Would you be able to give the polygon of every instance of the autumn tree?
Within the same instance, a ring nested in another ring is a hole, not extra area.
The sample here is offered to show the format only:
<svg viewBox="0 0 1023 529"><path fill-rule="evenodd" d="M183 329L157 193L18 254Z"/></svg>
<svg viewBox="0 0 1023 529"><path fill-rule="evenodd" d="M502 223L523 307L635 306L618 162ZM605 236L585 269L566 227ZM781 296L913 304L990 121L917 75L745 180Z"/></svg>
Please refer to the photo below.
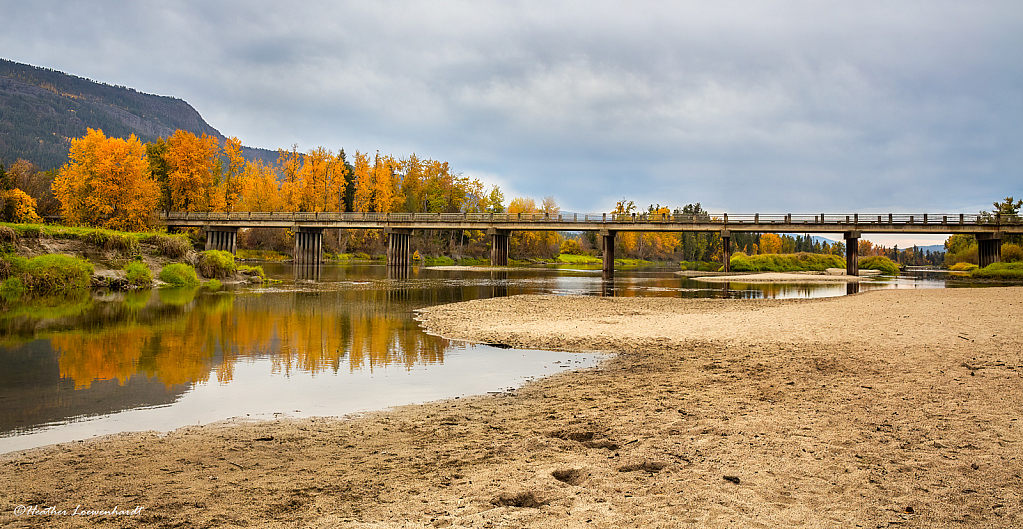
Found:
<svg viewBox="0 0 1023 529"><path fill-rule="evenodd" d="M225 197L217 192L220 174L219 145L216 138L203 133L200 138L187 131L177 130L167 141L167 151L165 157L170 169L168 181L172 209L179 211L224 211L226 203Z"/></svg>
<svg viewBox="0 0 1023 529"><path fill-rule="evenodd" d="M42 171L32 162L23 159L19 159L8 168L7 172L14 188L19 189L35 201L34 209L40 216L55 215L59 214L60 205L52 191L52 184L57 174L56 170Z"/></svg>
<svg viewBox="0 0 1023 529"><path fill-rule="evenodd" d="M283 210L283 204L278 183L276 170L274 165L265 163L261 161L248 162L239 178L239 200L236 207L238 211L273 212Z"/></svg>
<svg viewBox="0 0 1023 529"><path fill-rule="evenodd" d="M505 198L504 194L497 185L492 185L491 189L488 195L487 204L487 212L496 213L502 213L505 211L504 202Z"/></svg>
<svg viewBox="0 0 1023 529"><path fill-rule="evenodd" d="M139 140L132 134L127 140L119 138L107 138L102 131L89 129L85 137L72 140L68 163L64 165L53 185L53 192L61 203L61 213L66 221L74 224L99 225L120 230L141 231L149 226L150 216L157 204L159 193L158 185L149 173L145 149Z"/></svg>
<svg viewBox="0 0 1023 529"><path fill-rule="evenodd" d="M21 223L41 223L42 219L38 215L36 209L36 200L20 189L16 188L5 191L0 191L0 201L2 212L0 219L6 222Z"/></svg>
<svg viewBox="0 0 1023 529"><path fill-rule="evenodd" d="M776 254L782 252L782 240L778 235L771 233L767 233L760 236L760 253L765 254Z"/></svg>
<svg viewBox="0 0 1023 529"><path fill-rule="evenodd" d="M159 188L159 193L158 208L169 212L172 208L171 190L169 176L172 170L167 158L168 145L163 138L158 138L156 142L152 142L145 145L148 164L150 173L157 183Z"/></svg>
<svg viewBox="0 0 1023 529"><path fill-rule="evenodd" d="M227 165L223 173L217 195L222 195L226 211L230 212L235 210L240 199L241 189L241 176L246 166L246 161L242 155L242 148L241 141L236 137L232 137L225 140L223 151L227 161Z"/></svg>

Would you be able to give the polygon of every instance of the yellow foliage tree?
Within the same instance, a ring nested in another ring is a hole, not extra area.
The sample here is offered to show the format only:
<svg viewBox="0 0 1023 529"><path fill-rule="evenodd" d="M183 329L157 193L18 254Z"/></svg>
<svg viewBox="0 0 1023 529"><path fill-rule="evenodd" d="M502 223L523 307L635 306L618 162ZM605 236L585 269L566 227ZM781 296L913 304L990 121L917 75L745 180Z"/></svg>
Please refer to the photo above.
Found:
<svg viewBox="0 0 1023 529"><path fill-rule="evenodd" d="M261 161L247 163L239 178L240 182L239 202L236 210L243 211L272 212L281 211L283 207L277 179L277 174L274 166L266 164Z"/></svg>
<svg viewBox="0 0 1023 529"><path fill-rule="evenodd" d="M226 199L221 189L218 193L219 154L220 149L216 138L203 134L200 138L187 131L177 130L167 141L167 151L165 157L170 167L168 178L172 209L179 211L223 211L226 207Z"/></svg>
<svg viewBox="0 0 1023 529"><path fill-rule="evenodd" d="M159 187L148 171L145 148L133 134L127 139L105 137L102 131L89 129L85 137L71 140L70 160L61 170L53 185L54 194L61 203L61 213L66 221L74 224L97 225L128 231L141 231L148 227L159 197Z"/></svg>
<svg viewBox="0 0 1023 529"><path fill-rule="evenodd" d="M227 169L224 173L221 183L221 189L218 194L223 195L226 211L230 212L235 210L240 199L241 189L241 176L245 169L246 165L246 160L242 157L241 142L237 137L232 137L225 140L224 151L228 162Z"/></svg>
<svg viewBox="0 0 1023 529"><path fill-rule="evenodd" d="M354 209L361 212L372 211L373 196L372 173L368 155L357 150L353 162L353 175L355 180Z"/></svg>
<svg viewBox="0 0 1023 529"><path fill-rule="evenodd" d="M761 235L760 240L760 254L774 254L781 253L782 249L782 240L778 235L771 233Z"/></svg>
<svg viewBox="0 0 1023 529"><path fill-rule="evenodd" d="M20 189L16 188L11 190L0 192L0 203L4 203L4 210L10 212L10 222L19 223L41 223L42 219L38 215L36 211L36 200Z"/></svg>

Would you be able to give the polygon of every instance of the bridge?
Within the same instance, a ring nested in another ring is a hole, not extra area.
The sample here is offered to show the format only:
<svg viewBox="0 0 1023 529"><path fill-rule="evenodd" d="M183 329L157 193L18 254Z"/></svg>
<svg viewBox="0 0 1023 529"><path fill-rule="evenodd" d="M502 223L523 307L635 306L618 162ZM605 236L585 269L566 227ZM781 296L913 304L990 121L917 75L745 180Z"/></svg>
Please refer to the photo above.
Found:
<svg viewBox="0 0 1023 529"><path fill-rule="evenodd" d="M388 237L387 262L389 266L404 268L411 266L410 237L412 230L477 230L486 232L491 238L491 264L504 267L508 262L509 234L513 231L591 231L600 234L605 278L613 278L614 243L617 232L690 232L719 233L723 242L723 266L728 271L731 251L730 238L732 232L809 234L816 233L842 234L846 246L847 274L858 275L858 239L865 233L892 234L972 234L978 239L980 266L1000 261L1001 240L1005 234L1023 234L1023 216L960 214L742 214L590 214L548 215L541 213L421 213L330 212L161 212L159 217L169 229L204 228L206 235L206 248L237 252L237 231L242 228L287 228L295 232L295 261L300 264L319 263L322 255L322 234L324 229L382 229Z"/></svg>

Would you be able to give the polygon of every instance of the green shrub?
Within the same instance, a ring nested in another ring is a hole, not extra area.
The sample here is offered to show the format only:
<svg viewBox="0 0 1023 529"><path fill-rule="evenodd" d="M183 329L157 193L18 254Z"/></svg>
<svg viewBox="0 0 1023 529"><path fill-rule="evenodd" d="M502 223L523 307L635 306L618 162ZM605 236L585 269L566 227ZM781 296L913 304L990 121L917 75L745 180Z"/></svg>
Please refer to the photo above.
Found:
<svg viewBox="0 0 1023 529"><path fill-rule="evenodd" d="M846 268L845 258L836 255L803 253L791 254L763 254L748 256L742 252L737 252L730 257L730 270L737 271L770 272L801 271L823 271L828 268Z"/></svg>
<svg viewBox="0 0 1023 529"><path fill-rule="evenodd" d="M994 263L986 267L974 269L970 272L970 276L975 278L994 279L1023 280L1023 262L1016 262L1012 263Z"/></svg>
<svg viewBox="0 0 1023 529"><path fill-rule="evenodd" d="M222 286L222 282L215 278L210 280L204 285L208 290L215 291L219 290Z"/></svg>
<svg viewBox="0 0 1023 529"><path fill-rule="evenodd" d="M267 279L266 275L264 271L261 266L238 265L238 272L250 276L257 276L265 280Z"/></svg>
<svg viewBox="0 0 1023 529"><path fill-rule="evenodd" d="M173 263L164 267L159 274L159 279L174 286L198 286L200 282L194 268L188 264L180 263Z"/></svg>
<svg viewBox="0 0 1023 529"><path fill-rule="evenodd" d="M153 280L151 271L147 265L141 262L132 262L125 266L126 275L126 279L129 285L137 288L148 287L152 285Z"/></svg>
<svg viewBox="0 0 1023 529"><path fill-rule="evenodd" d="M8 301L20 298L26 290L25 285L19 277L9 277L0 284L0 297L1 297Z"/></svg>
<svg viewBox="0 0 1023 529"><path fill-rule="evenodd" d="M955 264L948 269L954 271L968 271L979 268L979 266L975 264L965 262L961 262Z"/></svg>
<svg viewBox="0 0 1023 529"><path fill-rule="evenodd" d="M430 257L428 256L423 259L423 265L428 267L433 266L447 266L456 265L455 261L451 258L446 256ZM359 254L356 254L358 258Z"/></svg>
<svg viewBox="0 0 1023 529"><path fill-rule="evenodd" d="M1023 248L1016 244L1008 243L1001 246L1001 258L1002 262L1010 263L1023 261Z"/></svg>
<svg viewBox="0 0 1023 529"><path fill-rule="evenodd" d="M974 243L955 253L947 252L945 256L944 264L950 267L955 264L960 263L970 263L976 265L979 261L979 247L977 243Z"/></svg>
<svg viewBox="0 0 1023 529"><path fill-rule="evenodd" d="M354 256L355 259L364 260L370 260L371 258L367 253L361 252L357 252Z"/></svg>
<svg viewBox="0 0 1023 529"><path fill-rule="evenodd" d="M224 278L236 271L236 266L233 254L227 251L215 250L209 250L200 253L197 265L199 271L203 277L210 278Z"/></svg>
<svg viewBox="0 0 1023 529"><path fill-rule="evenodd" d="M59 254L47 254L30 259L19 265L30 278L31 284L26 286L33 290L43 294L65 292L88 287L94 270L92 264L85 259Z"/></svg>
<svg viewBox="0 0 1023 529"><path fill-rule="evenodd" d="M888 258L883 256L871 256L859 259L858 264L860 269L880 270L885 275L896 276L899 274L900 270L897 264Z"/></svg>

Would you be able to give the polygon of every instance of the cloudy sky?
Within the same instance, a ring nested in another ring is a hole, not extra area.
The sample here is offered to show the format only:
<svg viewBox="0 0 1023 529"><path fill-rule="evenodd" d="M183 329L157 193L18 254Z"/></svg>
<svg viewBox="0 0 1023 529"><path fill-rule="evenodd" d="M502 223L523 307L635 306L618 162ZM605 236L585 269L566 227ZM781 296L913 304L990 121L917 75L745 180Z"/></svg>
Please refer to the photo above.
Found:
<svg viewBox="0 0 1023 529"><path fill-rule="evenodd" d="M622 198L673 207L700 201L708 211L737 213L888 212L974 213L1005 196L1023 197L1023 4L1019 1L899 1L541 2L437 1L422 2L98 1L0 0L0 57L186 100L215 128L252 146L344 149L426 157L450 162L455 170L501 186L508 196L556 197L567 212L604 212Z"/></svg>

